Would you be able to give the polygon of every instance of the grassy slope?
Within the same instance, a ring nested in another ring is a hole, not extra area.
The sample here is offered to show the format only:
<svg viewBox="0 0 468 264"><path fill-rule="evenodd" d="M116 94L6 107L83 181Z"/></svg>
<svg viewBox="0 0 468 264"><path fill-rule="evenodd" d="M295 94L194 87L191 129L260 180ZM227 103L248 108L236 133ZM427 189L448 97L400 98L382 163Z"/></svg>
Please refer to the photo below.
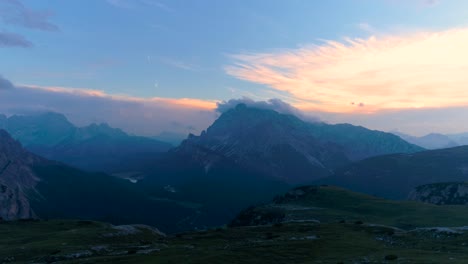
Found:
<svg viewBox="0 0 468 264"><path fill-rule="evenodd" d="M464 206L440 206L409 201L396 201L388 200L359 193L352 192L338 187L330 186L323 186L316 188L317 192L309 193L305 196L298 199L270 204L264 207L277 207L286 211L286 216L292 219L298 220L305 219L316 219L322 221L337 221L342 219L355 220L394 226L402 228L406 228L430 226L463 226L468 224L468 207ZM300 210L304 208L307 210Z"/></svg>
<svg viewBox="0 0 468 264"><path fill-rule="evenodd" d="M107 237L103 234L119 232L109 225L95 222L60 221L22 222L0 223L0 256L13 257L20 263L34 260L39 263L65 255L88 250L92 255L76 259L71 258L65 259L60 263L259 263L346 263L464 263L467 253L468 232L459 230L455 233L440 232L431 229L414 231L413 226L462 226L468 224L468 206L439 206L410 202L389 201L348 191L334 187L301 187L277 198L276 202L255 208L258 214L273 207L285 211L286 220L305 220L318 219L322 222L288 222L277 225L231 227L198 232L190 232L164 238L144 230L136 234ZM91 249L96 246L106 246L110 250L99 252ZM383 260L387 255L396 255L399 260L393 261ZM138 250L142 249L160 249L146 254ZM373 224L396 225L407 230ZM297 190L302 190L301 195L297 195ZM361 219L364 223L354 222Z"/></svg>
<svg viewBox="0 0 468 264"><path fill-rule="evenodd" d="M93 254L87 257L65 259L59 263L260 263L424 263L464 263L467 252L466 243L468 234L452 235L436 235L425 233L393 233L392 229L384 227L374 227L363 225L332 223L328 224L296 223L277 226L241 227L200 232L186 233L178 236L163 238L147 232L116 238L106 238L101 235L114 231L107 225L98 223L83 227L76 221L48 221L50 222L0 224L0 255L6 257L14 257L14 261L18 263L28 262L45 263L49 260L78 252L88 251ZM92 250L93 246L107 246L112 250L105 253L99 253ZM133 253L141 248L161 249L147 254ZM397 255L398 261L383 261L387 255Z"/></svg>

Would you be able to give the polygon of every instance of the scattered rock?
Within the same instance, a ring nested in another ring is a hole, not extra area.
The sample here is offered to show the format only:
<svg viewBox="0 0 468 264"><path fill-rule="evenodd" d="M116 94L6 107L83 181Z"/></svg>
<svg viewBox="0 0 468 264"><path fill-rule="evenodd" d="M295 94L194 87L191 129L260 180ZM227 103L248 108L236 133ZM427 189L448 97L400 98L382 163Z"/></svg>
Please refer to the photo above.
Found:
<svg viewBox="0 0 468 264"><path fill-rule="evenodd" d="M159 252L161 250L158 248L153 248L151 249L139 250L138 249L137 254L143 254L145 255L150 254L155 252Z"/></svg>
<svg viewBox="0 0 468 264"><path fill-rule="evenodd" d="M80 258L92 256L93 254L92 252L88 250L83 250L85 251L81 251L73 253L66 255L65 254L65 258L69 259Z"/></svg>
<svg viewBox="0 0 468 264"><path fill-rule="evenodd" d="M133 235L146 231L150 232L154 235L165 237L166 235L162 232L157 229L150 226L144 225L121 225L117 226L113 226L111 227L119 232L107 233L102 235L105 237L115 237Z"/></svg>
<svg viewBox="0 0 468 264"><path fill-rule="evenodd" d="M15 257L11 257L13 256L9 257L5 257L3 260L3 263L7 263L14 262L15 261Z"/></svg>
<svg viewBox="0 0 468 264"><path fill-rule="evenodd" d="M97 246L92 246L91 249L92 250L96 252L104 252L108 251L109 246L107 245L95 245Z"/></svg>

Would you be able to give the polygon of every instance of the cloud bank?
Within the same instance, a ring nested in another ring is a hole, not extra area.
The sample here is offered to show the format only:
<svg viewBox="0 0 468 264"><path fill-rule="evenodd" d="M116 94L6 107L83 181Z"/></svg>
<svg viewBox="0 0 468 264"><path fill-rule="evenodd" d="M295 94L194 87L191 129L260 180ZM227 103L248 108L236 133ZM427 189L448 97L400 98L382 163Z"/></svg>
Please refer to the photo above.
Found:
<svg viewBox="0 0 468 264"><path fill-rule="evenodd" d="M266 53L248 53L232 55L233 63L225 68L227 73L240 79L266 85L276 90L287 92L295 99L294 106L302 110L341 113L373 113L392 110L442 108L468 106L468 74L468 50L465 45L468 41L468 27L437 32L425 32L406 35L394 35L379 37L372 36L366 39L348 38L342 42L326 41L319 45L313 45L296 49L283 50Z"/></svg>
<svg viewBox="0 0 468 264"><path fill-rule="evenodd" d="M213 122L219 115L214 111L217 102L186 98L177 99L167 98L142 98L120 95L110 95L100 91L84 89L78 89L59 87L45 87L18 85L14 86L10 81L0 77L0 113L9 115L16 114L29 114L41 112L56 112L63 113L74 123L81 126L94 122L98 123L105 122L112 126L121 128L126 131L134 134L152 136L168 131L182 134L199 133Z"/></svg>

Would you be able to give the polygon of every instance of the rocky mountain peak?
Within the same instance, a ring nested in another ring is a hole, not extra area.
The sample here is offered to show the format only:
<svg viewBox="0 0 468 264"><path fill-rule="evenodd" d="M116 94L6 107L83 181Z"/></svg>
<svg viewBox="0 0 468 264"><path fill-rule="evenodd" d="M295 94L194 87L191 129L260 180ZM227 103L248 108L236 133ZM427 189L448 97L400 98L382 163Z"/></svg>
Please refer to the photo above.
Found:
<svg viewBox="0 0 468 264"><path fill-rule="evenodd" d="M395 135L348 124L331 125L324 123L312 123L306 122L293 115L279 113L273 110L250 107L244 104L238 104L237 106L226 111L203 133L199 136L190 135L174 152L183 154L185 158L189 157L211 168L215 164L224 158L229 160L238 166L245 167L288 182L305 182L329 175L335 169L352 161L376 155L395 153L405 153L418 151L423 149L406 142Z"/></svg>
<svg viewBox="0 0 468 264"><path fill-rule="evenodd" d="M33 190L39 180L32 170L32 166L42 161L42 159L24 150L20 143L15 140L4 130L0 130L0 217L4 219L30 218L35 217L27 198L26 192Z"/></svg>

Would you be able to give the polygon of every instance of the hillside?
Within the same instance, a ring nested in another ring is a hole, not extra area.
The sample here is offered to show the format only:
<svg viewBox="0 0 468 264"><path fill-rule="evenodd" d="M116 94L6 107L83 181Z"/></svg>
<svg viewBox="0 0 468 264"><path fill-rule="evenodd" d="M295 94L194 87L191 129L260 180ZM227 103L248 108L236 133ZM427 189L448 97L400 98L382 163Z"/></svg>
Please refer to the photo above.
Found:
<svg viewBox="0 0 468 264"><path fill-rule="evenodd" d="M67 218L100 220L118 224L140 223L158 226L165 231L172 232L195 228L192 223L178 222L182 219L191 219L199 214L196 207L162 197L148 196L136 185L128 181L101 173L88 173L57 162L46 160L27 151L4 130L0 130L0 218L7 220L38 218L46 219L53 218Z"/></svg>
<svg viewBox="0 0 468 264"><path fill-rule="evenodd" d="M247 226L264 225L288 222L316 222L320 223L349 222L353 223L357 221L361 222L391 226L407 230L415 228L439 226L464 226L468 218L468 207L458 206L439 206L409 201L392 201L332 186L301 186L293 189L283 195L277 196L269 203L263 205L250 207L242 212L231 222L231 226Z"/></svg>
<svg viewBox="0 0 468 264"><path fill-rule="evenodd" d="M464 181L468 180L468 169L466 161L468 154L468 146L462 146L453 148L427 151L420 152L412 154L399 154L387 155L369 158L349 165L339 169L334 175L317 181L320 184L330 184L344 187L356 191L387 198L396 199L406 199L409 193L416 187L422 185L431 183L459 181Z"/></svg>

